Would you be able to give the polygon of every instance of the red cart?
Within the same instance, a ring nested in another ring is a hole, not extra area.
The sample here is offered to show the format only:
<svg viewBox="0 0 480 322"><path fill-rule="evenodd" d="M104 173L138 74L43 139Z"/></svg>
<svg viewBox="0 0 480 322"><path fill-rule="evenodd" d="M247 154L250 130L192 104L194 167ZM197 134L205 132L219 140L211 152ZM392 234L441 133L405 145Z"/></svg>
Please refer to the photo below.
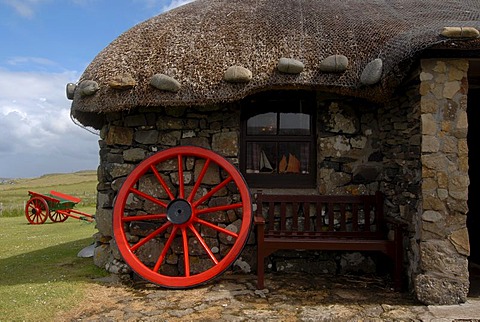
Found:
<svg viewBox="0 0 480 322"><path fill-rule="evenodd" d="M30 198L27 202L25 208L25 215L30 224L42 224L49 218L54 222L64 222L69 217L90 222L94 222L94 216L74 209L75 205L81 201L81 199L73 196L55 191L51 190L49 194L42 194L32 191L28 191Z"/></svg>

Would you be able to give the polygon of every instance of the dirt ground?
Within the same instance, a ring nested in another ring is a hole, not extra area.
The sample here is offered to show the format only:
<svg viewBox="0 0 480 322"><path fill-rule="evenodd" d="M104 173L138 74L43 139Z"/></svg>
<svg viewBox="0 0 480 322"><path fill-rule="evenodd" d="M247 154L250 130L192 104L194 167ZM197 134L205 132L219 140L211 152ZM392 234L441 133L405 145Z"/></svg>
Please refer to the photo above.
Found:
<svg viewBox="0 0 480 322"><path fill-rule="evenodd" d="M347 321L361 319L369 319L413 321L420 321L419 316L426 314L425 307L414 300L409 294L394 292L383 279L375 277L355 276L316 276L296 274L266 274L266 290L256 290L255 286L256 280L254 275L238 275L225 273L219 278L205 285L191 289L183 290L164 289L152 284L140 282L130 286L113 283L92 283L87 300L79 304L71 311L58 313L56 321L235 321Z"/></svg>
<svg viewBox="0 0 480 322"><path fill-rule="evenodd" d="M256 290L256 275L225 273L215 280L195 288L183 290L166 289L140 280L130 285L116 283L110 278L93 282L84 301L68 312L58 312L55 321L225 321L392 321L480 321L480 264L470 267L470 291L467 303L449 306L426 306L418 302L408 293L394 292L389 282L385 279L373 276L339 276L275 273L266 274L265 284L267 288L263 290Z"/></svg>

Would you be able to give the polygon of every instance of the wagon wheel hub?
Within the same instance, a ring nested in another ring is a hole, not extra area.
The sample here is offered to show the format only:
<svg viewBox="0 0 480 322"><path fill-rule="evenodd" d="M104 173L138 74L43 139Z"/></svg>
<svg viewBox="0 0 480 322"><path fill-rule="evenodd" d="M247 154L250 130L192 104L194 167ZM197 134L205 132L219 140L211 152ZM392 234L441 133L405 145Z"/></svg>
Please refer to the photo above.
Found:
<svg viewBox="0 0 480 322"><path fill-rule="evenodd" d="M170 202L167 208L167 218L172 224L181 225L187 223L191 218L193 212L191 206L189 202L183 199L175 199Z"/></svg>

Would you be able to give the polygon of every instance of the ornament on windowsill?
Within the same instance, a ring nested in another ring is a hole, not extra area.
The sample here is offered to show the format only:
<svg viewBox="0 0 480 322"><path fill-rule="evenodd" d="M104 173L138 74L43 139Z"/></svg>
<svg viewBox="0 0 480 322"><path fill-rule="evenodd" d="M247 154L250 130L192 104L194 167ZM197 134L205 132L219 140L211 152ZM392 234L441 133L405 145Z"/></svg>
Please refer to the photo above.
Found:
<svg viewBox="0 0 480 322"><path fill-rule="evenodd" d="M284 154L279 164L279 173L300 173L300 162L294 155L290 153L288 157L288 161L287 162L287 158Z"/></svg>

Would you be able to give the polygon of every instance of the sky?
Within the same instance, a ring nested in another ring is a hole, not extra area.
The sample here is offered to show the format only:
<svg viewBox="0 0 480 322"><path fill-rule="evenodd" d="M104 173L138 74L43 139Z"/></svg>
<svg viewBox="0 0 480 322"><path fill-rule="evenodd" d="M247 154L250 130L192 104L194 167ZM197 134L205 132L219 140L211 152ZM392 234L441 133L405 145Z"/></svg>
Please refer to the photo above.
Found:
<svg viewBox="0 0 480 322"><path fill-rule="evenodd" d="M85 69L100 51L121 34L139 23L159 14L192 1L193 0L0 0L0 178L31 178L52 173L67 173L76 171L97 169L99 162L98 135L75 124L70 117L71 100L66 99L66 83L76 83Z"/></svg>

